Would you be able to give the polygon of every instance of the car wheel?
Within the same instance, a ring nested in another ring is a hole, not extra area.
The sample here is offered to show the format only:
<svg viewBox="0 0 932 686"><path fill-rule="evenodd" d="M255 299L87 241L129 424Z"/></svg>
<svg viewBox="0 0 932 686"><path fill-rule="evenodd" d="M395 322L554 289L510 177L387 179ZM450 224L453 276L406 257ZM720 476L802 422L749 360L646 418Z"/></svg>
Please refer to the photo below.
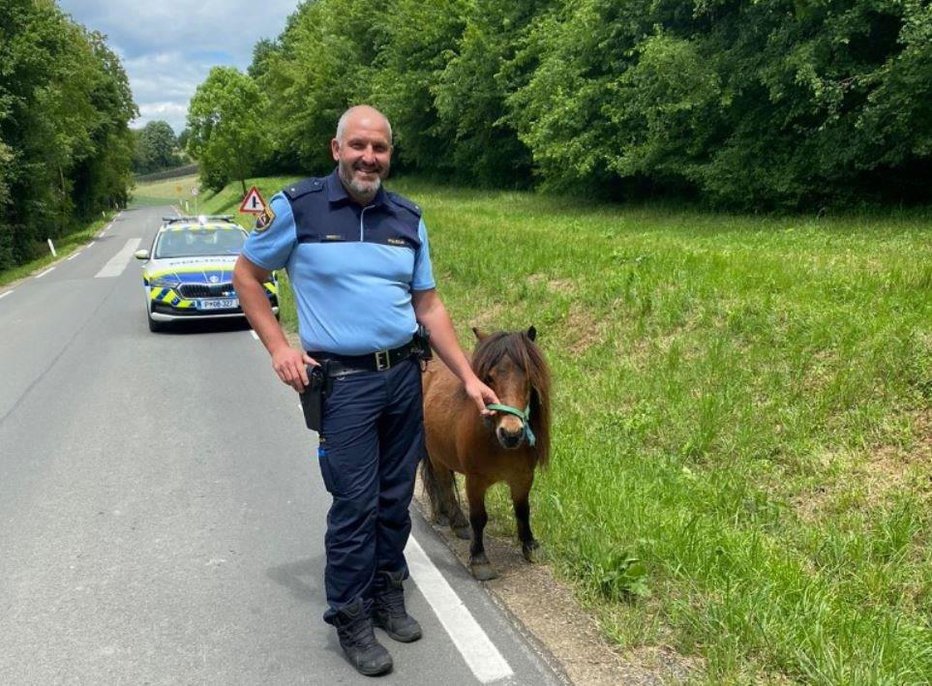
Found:
<svg viewBox="0 0 932 686"><path fill-rule="evenodd" d="M151 314L147 313L148 324L150 332L159 332L165 330L165 324L156 320L152 318Z"/></svg>

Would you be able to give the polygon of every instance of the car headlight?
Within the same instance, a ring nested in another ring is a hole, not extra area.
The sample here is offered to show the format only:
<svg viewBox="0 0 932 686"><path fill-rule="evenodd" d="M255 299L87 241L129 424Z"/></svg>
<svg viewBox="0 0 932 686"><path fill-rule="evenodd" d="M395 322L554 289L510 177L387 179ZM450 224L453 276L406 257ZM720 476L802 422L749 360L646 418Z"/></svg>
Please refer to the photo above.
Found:
<svg viewBox="0 0 932 686"><path fill-rule="evenodd" d="M181 284L176 278L169 276L159 276L150 279L149 282L150 287L165 288L176 288Z"/></svg>

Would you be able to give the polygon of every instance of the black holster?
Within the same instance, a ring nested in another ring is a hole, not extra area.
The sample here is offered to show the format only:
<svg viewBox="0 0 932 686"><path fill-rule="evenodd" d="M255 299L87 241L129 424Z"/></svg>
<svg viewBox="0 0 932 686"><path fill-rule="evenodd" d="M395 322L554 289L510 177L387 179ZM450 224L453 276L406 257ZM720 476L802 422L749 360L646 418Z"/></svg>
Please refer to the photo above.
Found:
<svg viewBox="0 0 932 686"><path fill-rule="evenodd" d="M322 421L324 401L329 392L332 381L328 369L328 361L324 360L320 365L308 365L307 370L309 382L304 391L299 394L307 428L320 433Z"/></svg>
<svg viewBox="0 0 932 686"><path fill-rule="evenodd" d="M425 362L432 359L433 355L429 340L430 334L427 328L419 324L413 338L413 342L415 350L415 354L418 360Z"/></svg>

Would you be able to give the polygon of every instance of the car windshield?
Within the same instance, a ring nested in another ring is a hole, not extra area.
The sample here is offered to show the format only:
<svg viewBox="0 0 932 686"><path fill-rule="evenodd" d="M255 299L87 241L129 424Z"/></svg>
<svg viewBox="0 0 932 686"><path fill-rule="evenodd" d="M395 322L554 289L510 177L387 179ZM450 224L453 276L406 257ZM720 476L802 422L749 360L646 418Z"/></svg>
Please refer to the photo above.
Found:
<svg viewBox="0 0 932 686"><path fill-rule="evenodd" d="M244 231L237 227L204 227L199 226L167 230L159 236L154 252L156 259L186 257L224 255L234 255L239 254L243 246L246 235Z"/></svg>

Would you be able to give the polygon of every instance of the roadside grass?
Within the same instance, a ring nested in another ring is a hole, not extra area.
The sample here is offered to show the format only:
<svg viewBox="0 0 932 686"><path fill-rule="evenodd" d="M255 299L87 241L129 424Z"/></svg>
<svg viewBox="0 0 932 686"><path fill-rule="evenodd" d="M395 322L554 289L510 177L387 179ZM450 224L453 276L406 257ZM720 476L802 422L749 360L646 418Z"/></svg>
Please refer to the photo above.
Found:
<svg viewBox="0 0 932 686"><path fill-rule="evenodd" d="M532 520L552 565L568 578L620 648L631 653L669 646L690 659L695 683L932 684L932 216L927 212L822 218L733 216L659 207L611 207L521 193L467 191L401 179L392 186L423 204L439 289L467 348L473 343L469 327L520 329L535 324L555 375L554 450L551 469L540 474L532 496ZM490 499L493 532L514 535L507 489L498 487Z"/></svg>
<svg viewBox="0 0 932 686"><path fill-rule="evenodd" d="M132 191L130 205L137 206L170 205L182 208L182 203L187 203L192 215L195 211L194 203L195 199L191 192L192 188L198 184L198 175L189 175L152 182L139 183Z"/></svg>
<svg viewBox="0 0 932 686"><path fill-rule="evenodd" d="M239 182L235 182L216 193L209 191L204 192L202 196L201 213L212 214L227 214L234 215L237 221L243 226L250 229L254 226L256 216L248 214L240 214L238 211L243 199L242 188ZM245 180L247 189L255 185L264 199L268 203L273 195L278 192L285 186L299 178L292 176L283 176L249 179Z"/></svg>
<svg viewBox="0 0 932 686"><path fill-rule="evenodd" d="M11 269L0 271L0 287L8 285L63 259L90 242L103 227L113 219L114 214L110 213L106 217L94 221L85 228L65 236L59 237L53 241L57 255L53 257L50 251L41 257L19 266Z"/></svg>

